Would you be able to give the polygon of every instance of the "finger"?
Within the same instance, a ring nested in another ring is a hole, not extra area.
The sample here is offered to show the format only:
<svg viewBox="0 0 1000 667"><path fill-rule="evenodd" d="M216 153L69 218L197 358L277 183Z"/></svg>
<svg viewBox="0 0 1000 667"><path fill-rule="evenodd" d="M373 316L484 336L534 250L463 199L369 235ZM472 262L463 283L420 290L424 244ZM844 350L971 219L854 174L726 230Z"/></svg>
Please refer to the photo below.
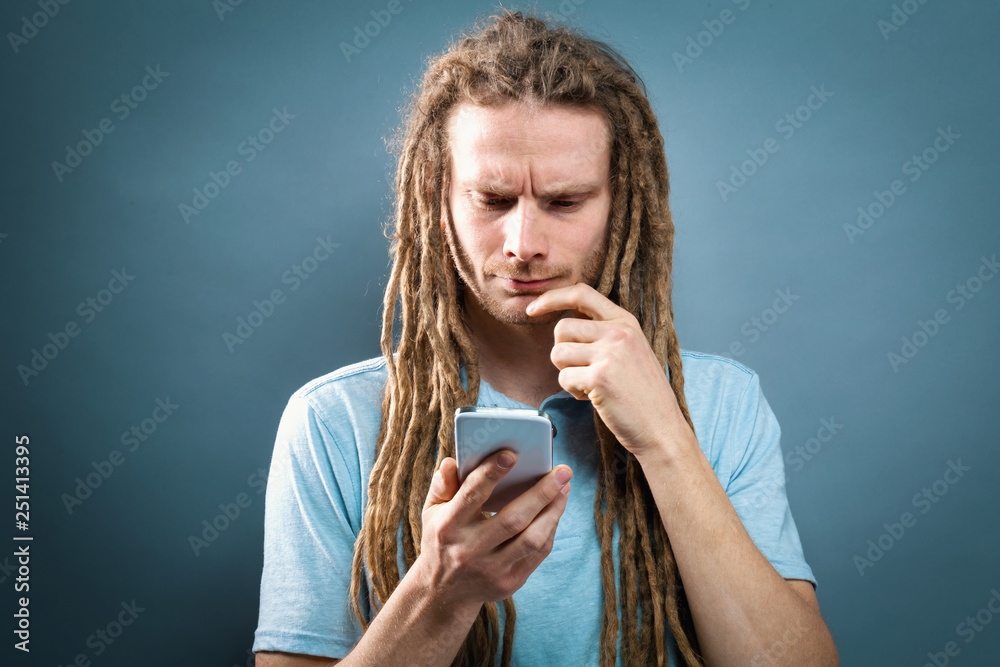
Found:
<svg viewBox="0 0 1000 667"><path fill-rule="evenodd" d="M521 534L502 547L498 555L503 562L512 562L511 572L516 576L529 575L551 551L554 545L554 539L558 524L568 502L568 495L560 492L537 516ZM567 483L566 489L571 489L571 483Z"/></svg>
<svg viewBox="0 0 1000 667"><path fill-rule="evenodd" d="M584 343L575 343L564 342L555 344L550 353L550 359L555 366L560 369L573 366L587 366L591 364L596 351L593 345Z"/></svg>
<svg viewBox="0 0 1000 667"><path fill-rule="evenodd" d="M623 310L593 288L585 283L578 283L572 286L551 290L543 293L526 308L526 313L531 316L537 316L551 311L574 310L592 319L606 320L618 317Z"/></svg>
<svg viewBox="0 0 1000 667"><path fill-rule="evenodd" d="M607 326L599 321L589 320L571 317L567 317L558 321L553 331L555 343L566 342L573 342L590 343L598 340L606 333Z"/></svg>
<svg viewBox="0 0 1000 667"><path fill-rule="evenodd" d="M482 506L490 496L498 483L513 467L517 458L517 453L509 449L503 449L489 456L480 463L468 476L463 482L455 495L455 515L470 517L477 515L481 516ZM499 459L504 454L509 455L511 462L510 467L501 466Z"/></svg>
<svg viewBox="0 0 1000 667"><path fill-rule="evenodd" d="M536 518L543 509L559 496L561 491L572 475L572 469L565 465L559 465L544 476L528 490L510 502L484 524L487 531L483 541L490 545L499 545L515 537L527 528ZM559 475L570 475L561 482Z"/></svg>
<svg viewBox="0 0 1000 667"><path fill-rule="evenodd" d="M559 384L569 393L579 400L592 400L597 389L592 366L568 366L561 369L558 376Z"/></svg>
<svg viewBox="0 0 1000 667"><path fill-rule="evenodd" d="M453 498L458 489L457 474L457 468L455 460L450 457L445 457L440 464L438 470L434 473L424 506L424 510L431 506L447 502Z"/></svg>

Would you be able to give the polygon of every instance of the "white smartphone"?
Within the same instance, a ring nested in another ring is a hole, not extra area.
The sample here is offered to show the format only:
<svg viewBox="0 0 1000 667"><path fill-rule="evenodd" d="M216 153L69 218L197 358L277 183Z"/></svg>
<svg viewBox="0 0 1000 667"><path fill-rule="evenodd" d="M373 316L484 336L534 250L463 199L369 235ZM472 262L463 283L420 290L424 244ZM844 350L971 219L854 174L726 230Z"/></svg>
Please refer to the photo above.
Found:
<svg viewBox="0 0 1000 667"><path fill-rule="evenodd" d="M483 511L498 512L509 502L534 485L539 479L552 470L553 439L555 427L548 415L540 410L524 408L505 408L466 406L455 411L455 441L459 484L463 483L466 478L485 458L502 449L510 449L518 453L515 465L499 482L483 506Z"/></svg>

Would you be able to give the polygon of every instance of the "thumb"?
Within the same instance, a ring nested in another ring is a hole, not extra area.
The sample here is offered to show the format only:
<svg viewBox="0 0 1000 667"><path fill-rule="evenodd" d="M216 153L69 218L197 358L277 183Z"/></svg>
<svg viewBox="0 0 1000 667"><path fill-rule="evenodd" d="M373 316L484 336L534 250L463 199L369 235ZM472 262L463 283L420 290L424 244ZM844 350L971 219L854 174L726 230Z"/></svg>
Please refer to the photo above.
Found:
<svg viewBox="0 0 1000 667"><path fill-rule="evenodd" d="M450 501L457 492L458 487L457 478L457 465L454 459L446 456L442 461L438 469L433 475L424 509L434 505Z"/></svg>

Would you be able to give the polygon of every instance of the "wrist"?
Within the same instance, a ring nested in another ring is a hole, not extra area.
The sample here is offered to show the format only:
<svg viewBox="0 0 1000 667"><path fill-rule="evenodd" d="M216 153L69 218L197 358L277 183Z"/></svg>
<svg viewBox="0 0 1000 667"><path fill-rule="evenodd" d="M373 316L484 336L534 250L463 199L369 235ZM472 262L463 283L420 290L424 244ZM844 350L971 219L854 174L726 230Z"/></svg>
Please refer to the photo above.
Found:
<svg viewBox="0 0 1000 667"><path fill-rule="evenodd" d="M657 439L640 454L636 458L643 470L673 468L683 464L692 454L700 453L700 446L694 434L688 428L672 432Z"/></svg>
<svg viewBox="0 0 1000 667"><path fill-rule="evenodd" d="M443 578L435 569L428 559L418 555L406 576L413 575L413 582L418 598L424 602L425 610L437 624L447 624L467 621L470 628L484 602L454 595Z"/></svg>

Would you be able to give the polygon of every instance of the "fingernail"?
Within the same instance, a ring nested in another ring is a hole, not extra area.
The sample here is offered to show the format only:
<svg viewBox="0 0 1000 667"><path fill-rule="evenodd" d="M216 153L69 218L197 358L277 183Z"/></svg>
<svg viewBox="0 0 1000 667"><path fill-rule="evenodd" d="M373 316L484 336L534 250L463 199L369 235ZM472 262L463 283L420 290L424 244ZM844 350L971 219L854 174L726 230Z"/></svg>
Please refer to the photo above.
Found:
<svg viewBox="0 0 1000 667"><path fill-rule="evenodd" d="M572 473L570 469L566 468L561 468L556 472L555 477L558 483L565 484L571 477Z"/></svg>
<svg viewBox="0 0 1000 667"><path fill-rule="evenodd" d="M564 495L568 495L570 491L571 486L571 482L569 483L568 483L561 489L561 493Z"/></svg>
<svg viewBox="0 0 1000 667"><path fill-rule="evenodd" d="M498 465L503 468L511 468L514 464L514 458L509 454L505 452L501 454L498 458Z"/></svg>

